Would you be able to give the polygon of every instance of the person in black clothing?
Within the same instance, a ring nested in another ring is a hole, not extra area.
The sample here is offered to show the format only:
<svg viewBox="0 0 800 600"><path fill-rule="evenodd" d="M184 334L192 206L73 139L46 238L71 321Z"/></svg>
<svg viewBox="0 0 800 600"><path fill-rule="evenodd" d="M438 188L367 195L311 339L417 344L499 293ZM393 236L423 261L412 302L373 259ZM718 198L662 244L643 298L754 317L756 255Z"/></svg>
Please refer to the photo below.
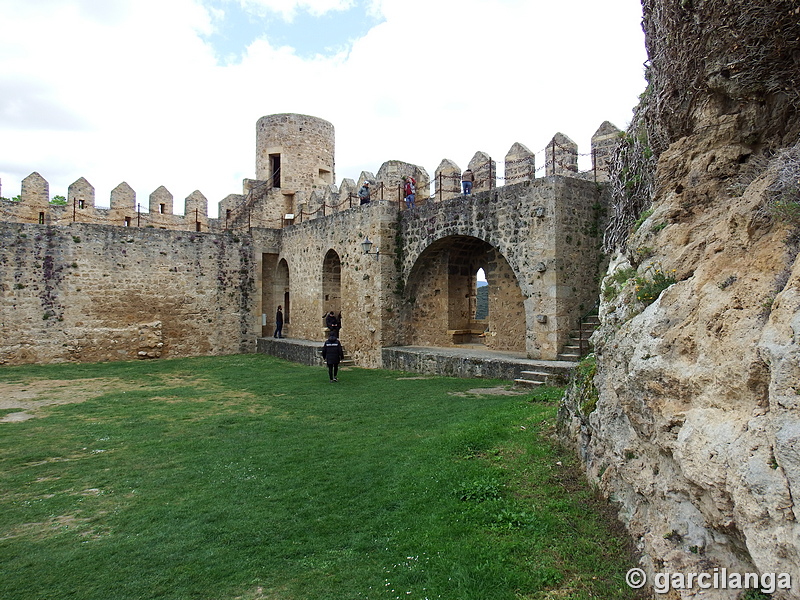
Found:
<svg viewBox="0 0 800 600"><path fill-rule="evenodd" d="M330 334L337 338L339 337L339 333L341 326L339 319L335 315L334 311L330 311L326 317L325 322L326 326L329 330Z"/></svg>
<svg viewBox="0 0 800 600"><path fill-rule="evenodd" d="M277 308L277 311L275 320L276 328L273 337L276 338L282 338L282 329L284 321L283 318L282 307L280 304Z"/></svg>
<svg viewBox="0 0 800 600"><path fill-rule="evenodd" d="M344 356L343 348L338 338L331 333L329 337L324 344L322 348L322 356L325 360L328 367L330 382L338 382L338 368L341 361Z"/></svg>

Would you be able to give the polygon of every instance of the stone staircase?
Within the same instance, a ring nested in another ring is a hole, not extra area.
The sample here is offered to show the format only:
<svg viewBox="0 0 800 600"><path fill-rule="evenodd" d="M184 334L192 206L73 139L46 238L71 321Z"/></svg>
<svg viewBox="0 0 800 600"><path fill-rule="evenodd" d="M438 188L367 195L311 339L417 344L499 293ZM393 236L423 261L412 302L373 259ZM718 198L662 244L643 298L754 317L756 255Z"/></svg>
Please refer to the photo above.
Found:
<svg viewBox="0 0 800 600"><path fill-rule="evenodd" d="M600 324L599 315L590 315L585 317L581 321L580 328L572 331L569 339L563 348L561 353L556 356L558 360L578 362L590 351L589 339Z"/></svg>
<svg viewBox="0 0 800 600"><path fill-rule="evenodd" d="M571 372L582 357L590 352L589 339L600 324L599 317L595 315L590 315L582 319L579 329L573 330L567 343L558 355L556 361L544 361L533 370L522 370L519 378L515 378L515 384L522 387L532 387L563 384L567 381Z"/></svg>
<svg viewBox="0 0 800 600"><path fill-rule="evenodd" d="M575 367L576 363L569 361L538 361L539 363L531 370L522 370L519 377L513 380L516 386L530 388L547 385L565 385L569 379L570 374Z"/></svg>
<svg viewBox="0 0 800 600"><path fill-rule="evenodd" d="M345 346L343 346L344 357L340 363L340 367L351 367L355 365L354 361Z"/></svg>

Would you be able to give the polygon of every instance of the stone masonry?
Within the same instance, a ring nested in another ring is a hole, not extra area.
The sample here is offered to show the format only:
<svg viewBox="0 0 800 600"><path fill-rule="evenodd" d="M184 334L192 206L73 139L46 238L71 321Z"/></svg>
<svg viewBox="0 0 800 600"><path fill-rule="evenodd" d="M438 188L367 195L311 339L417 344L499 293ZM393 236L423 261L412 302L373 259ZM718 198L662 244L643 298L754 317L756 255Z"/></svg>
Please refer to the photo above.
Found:
<svg viewBox="0 0 800 600"><path fill-rule="evenodd" d="M70 186L67 206L50 206L48 182L36 172L24 180L19 201L0 200L0 329L0 363L14 363L152 358L254 351L258 336L271 336L277 305L284 306L286 336L320 342L325 334L323 316L330 310L343 314L342 340L358 365L382 366L382 348L408 345L456 347L477 341L488 349L516 351L535 359L554 359L580 317L592 310L603 260L599 246L605 202L604 187L596 172L577 173L577 148L561 133L545 148L544 164L557 173L537 179L534 154L518 143L506 155L506 186L494 160L478 151L470 163L477 176L475 194L466 198L459 193L461 171L453 161L443 160L433 180L421 166L389 160L374 174L365 172L334 185L334 126L313 116L285 114L263 117L257 124L256 179L244 180L243 194L231 194L219 203L219 217L208 218L207 200L198 190L185 199L183 216L174 214L173 195L163 186L151 193L145 210L125 182L113 190L109 209L97 207L93 186L83 177ZM489 316L475 319L477 269L484 269L489 285ZM402 201L402 178L411 175L418 181L418 208L407 212ZM364 180L372 182L373 202L360 207L355 192ZM605 123L597 133L607 145L614 128ZM366 256L360 245L367 236L374 246Z"/></svg>

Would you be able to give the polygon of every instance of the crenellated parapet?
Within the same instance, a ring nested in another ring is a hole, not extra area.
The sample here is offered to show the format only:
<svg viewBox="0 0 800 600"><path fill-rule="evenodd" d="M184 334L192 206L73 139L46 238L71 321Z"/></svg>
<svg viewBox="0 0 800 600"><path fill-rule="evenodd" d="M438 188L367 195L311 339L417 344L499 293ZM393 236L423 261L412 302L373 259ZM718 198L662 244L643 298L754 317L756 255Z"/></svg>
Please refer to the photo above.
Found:
<svg viewBox="0 0 800 600"><path fill-rule="evenodd" d="M334 180L334 129L329 122L305 115L281 114L260 118L257 124L256 179L244 179L242 194L228 194L218 205L218 218L208 218L208 199L197 190L185 199L183 216L174 214L174 197L166 187L160 186L149 195L146 209L138 202L135 191L124 181L111 191L109 208L97 208L94 187L83 176L69 186L66 205L50 204L49 183L38 173L33 173L23 180L18 201L3 200L0 204L0 221L62 225L73 222L205 232L259 228L275 229L359 207L358 191L366 180L370 182L372 202L397 203L398 210L404 210L404 179L410 176L416 180L417 203L438 202L462 195L462 170L453 160L443 159L431 177L422 166L398 160L390 160L383 163L376 174L363 170L356 180L345 178L338 187ZM608 177L608 166L622 132L606 120L592 136L590 154L581 154L576 143L560 131L537 153L517 141L506 154L502 167L486 152L477 151L467 165L474 175L473 194L493 190L499 186L519 184L544 176L558 175L604 182ZM591 156L591 170L580 172L578 162L581 156Z"/></svg>
<svg viewBox="0 0 800 600"><path fill-rule="evenodd" d="M50 199L48 182L38 173L34 172L23 180L18 200L1 199L0 204L0 221L49 225L67 225L71 223L81 223L128 227L149 227L172 230L207 231L220 228L218 224L208 218L208 201L201 192L195 191L185 199L184 215L174 215L173 195L162 185L149 196L149 210L145 211L136 201L136 192L124 181L110 192L109 208L97 207L95 189L87 179L81 177L69 186L66 204L53 204Z"/></svg>
<svg viewBox="0 0 800 600"><path fill-rule="evenodd" d="M606 120L592 137L590 153L581 154L576 143L563 133L557 132L546 146L537 152L518 142L514 143L505 156L502 173L490 155L481 151L476 152L466 167L474 173L473 193L489 190L504 185L512 185L534 180L538 177L556 175L605 182L608 178L608 165L623 132ZM462 195L462 170L454 161L444 158L434 172L434 190L432 200L438 202ZM580 172L578 163L581 156L590 157L591 169Z"/></svg>

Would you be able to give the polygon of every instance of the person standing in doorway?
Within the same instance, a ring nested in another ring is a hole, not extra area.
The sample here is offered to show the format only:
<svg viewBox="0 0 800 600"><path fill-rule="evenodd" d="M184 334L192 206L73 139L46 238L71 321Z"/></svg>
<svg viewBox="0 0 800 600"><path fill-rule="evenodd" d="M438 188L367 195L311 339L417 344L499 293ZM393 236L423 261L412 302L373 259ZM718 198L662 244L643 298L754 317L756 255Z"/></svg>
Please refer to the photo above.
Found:
<svg viewBox="0 0 800 600"><path fill-rule="evenodd" d="M471 193L474 181L474 174L468 167L464 172L462 176L462 186L464 195L470 195Z"/></svg>
<svg viewBox="0 0 800 600"><path fill-rule="evenodd" d="M275 319L275 323L276 327L273 337L276 338L282 338L282 330L284 321L283 317L282 306L278 305Z"/></svg>
<svg viewBox="0 0 800 600"><path fill-rule="evenodd" d="M334 337L338 339L341 326L339 319L335 315L334 311L331 310L328 314L326 318L326 326L329 330L330 334Z"/></svg>
<svg viewBox="0 0 800 600"><path fill-rule="evenodd" d="M322 356L325 361L328 368L330 383L338 382L338 371L339 365L344 356L343 348L338 338L331 333L322 348Z"/></svg>

